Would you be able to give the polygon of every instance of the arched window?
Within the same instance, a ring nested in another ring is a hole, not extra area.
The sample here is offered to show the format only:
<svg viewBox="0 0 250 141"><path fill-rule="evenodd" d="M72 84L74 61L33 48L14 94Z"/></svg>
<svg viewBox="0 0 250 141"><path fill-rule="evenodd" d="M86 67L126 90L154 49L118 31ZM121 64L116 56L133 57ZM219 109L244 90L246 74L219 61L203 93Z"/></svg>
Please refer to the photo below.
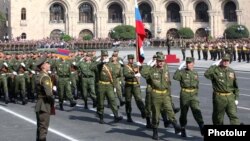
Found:
<svg viewBox="0 0 250 141"><path fill-rule="evenodd" d="M54 40L60 40L61 35L62 37L63 31L59 30L60 29L57 29L53 30L50 34L50 38Z"/></svg>
<svg viewBox="0 0 250 141"><path fill-rule="evenodd" d="M21 35L21 39L26 39L26 33L22 33Z"/></svg>
<svg viewBox="0 0 250 141"><path fill-rule="evenodd" d="M180 13L180 8L178 4L176 3L172 3L168 5L167 8L167 21L170 22L180 22L180 15L179 11Z"/></svg>
<svg viewBox="0 0 250 141"><path fill-rule="evenodd" d="M87 36L90 36L92 40L93 36L94 37L93 33L89 30L87 29L85 29L81 31L79 35L82 39L83 38Z"/></svg>
<svg viewBox="0 0 250 141"><path fill-rule="evenodd" d="M27 9L23 8L21 10L21 20L26 20L26 10Z"/></svg>
<svg viewBox="0 0 250 141"><path fill-rule="evenodd" d="M195 33L195 37L199 37L203 38L208 36L209 32L207 31L203 28L198 28L200 29L197 29Z"/></svg>
<svg viewBox="0 0 250 141"><path fill-rule="evenodd" d="M169 35L174 38L179 38L178 30L174 28L172 28L168 30L167 33L167 37Z"/></svg>
<svg viewBox="0 0 250 141"><path fill-rule="evenodd" d="M196 15L196 21L201 22L208 22L209 20L208 12L206 11L208 11L208 7L206 3L205 2L201 2L197 4L195 9Z"/></svg>
<svg viewBox="0 0 250 141"><path fill-rule="evenodd" d="M234 2L230 1L231 2L227 2L224 7L224 19L227 19L227 21L232 22L236 22L237 20L236 10L236 6Z"/></svg>
<svg viewBox="0 0 250 141"><path fill-rule="evenodd" d="M108 9L108 20L109 18L108 22L111 23L123 23L123 22L122 7L118 4L115 3L115 4L110 5Z"/></svg>
<svg viewBox="0 0 250 141"><path fill-rule="evenodd" d="M87 3L83 3L79 8L79 22L82 23L93 23L93 9L91 5Z"/></svg>
<svg viewBox="0 0 250 141"><path fill-rule="evenodd" d="M142 21L145 23L152 23L151 13L151 9L150 5L146 3L143 3L139 5L140 12L142 19Z"/></svg>
<svg viewBox="0 0 250 141"><path fill-rule="evenodd" d="M58 3L53 4L50 8L50 22L55 23L63 23L65 18L64 13L64 9L62 5Z"/></svg>

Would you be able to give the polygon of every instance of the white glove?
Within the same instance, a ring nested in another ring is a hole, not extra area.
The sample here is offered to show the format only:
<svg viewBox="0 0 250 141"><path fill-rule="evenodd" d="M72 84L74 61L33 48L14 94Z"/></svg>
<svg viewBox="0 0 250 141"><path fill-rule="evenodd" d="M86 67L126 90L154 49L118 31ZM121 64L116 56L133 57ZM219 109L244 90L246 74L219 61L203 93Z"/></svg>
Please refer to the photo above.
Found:
<svg viewBox="0 0 250 141"><path fill-rule="evenodd" d="M33 70L30 72L33 74L35 74L35 71Z"/></svg>
<svg viewBox="0 0 250 141"><path fill-rule="evenodd" d="M136 63L137 66L141 66L142 64L139 62Z"/></svg>
<svg viewBox="0 0 250 141"><path fill-rule="evenodd" d="M69 81L70 85L72 84L71 80L70 83Z"/></svg>
<svg viewBox="0 0 250 141"><path fill-rule="evenodd" d="M55 86L53 86L53 91L57 91L57 87Z"/></svg>
<svg viewBox="0 0 250 141"><path fill-rule="evenodd" d="M153 60L155 61L151 62L150 66L152 67L156 64L156 60Z"/></svg>
<svg viewBox="0 0 250 141"><path fill-rule="evenodd" d="M101 58L100 57L96 59L97 62L100 61Z"/></svg>
<svg viewBox="0 0 250 141"><path fill-rule="evenodd" d="M114 88L114 93L116 93L116 88Z"/></svg>
<svg viewBox="0 0 250 141"><path fill-rule="evenodd" d="M141 74L140 73L136 73L135 76L136 77L141 77Z"/></svg>
<svg viewBox="0 0 250 141"><path fill-rule="evenodd" d="M212 64L213 65L218 66L222 60L221 59L217 61Z"/></svg>
<svg viewBox="0 0 250 141"><path fill-rule="evenodd" d="M8 67L8 64L5 62L2 64L6 67Z"/></svg>
<svg viewBox="0 0 250 141"><path fill-rule="evenodd" d="M186 63L184 61L179 67L178 69L180 70L184 67Z"/></svg>
<svg viewBox="0 0 250 141"><path fill-rule="evenodd" d="M102 61L105 63L109 62L109 58L107 58Z"/></svg>
<svg viewBox="0 0 250 141"><path fill-rule="evenodd" d="M119 62L122 66L123 64L123 63L120 59Z"/></svg>
<svg viewBox="0 0 250 141"><path fill-rule="evenodd" d="M21 66L25 67L25 65L22 61Z"/></svg>
<svg viewBox="0 0 250 141"><path fill-rule="evenodd" d="M76 66L76 62L71 63L75 66Z"/></svg>
<svg viewBox="0 0 250 141"><path fill-rule="evenodd" d="M16 73L14 70L13 75L17 75L17 71Z"/></svg>
<svg viewBox="0 0 250 141"><path fill-rule="evenodd" d="M50 74L53 72L49 71L47 72Z"/></svg>
<svg viewBox="0 0 250 141"><path fill-rule="evenodd" d="M237 101L239 100L235 100L235 102L236 106L237 106L239 102Z"/></svg>
<svg viewBox="0 0 250 141"><path fill-rule="evenodd" d="M153 62L152 58L148 63L147 61L147 65L151 66L152 61Z"/></svg>

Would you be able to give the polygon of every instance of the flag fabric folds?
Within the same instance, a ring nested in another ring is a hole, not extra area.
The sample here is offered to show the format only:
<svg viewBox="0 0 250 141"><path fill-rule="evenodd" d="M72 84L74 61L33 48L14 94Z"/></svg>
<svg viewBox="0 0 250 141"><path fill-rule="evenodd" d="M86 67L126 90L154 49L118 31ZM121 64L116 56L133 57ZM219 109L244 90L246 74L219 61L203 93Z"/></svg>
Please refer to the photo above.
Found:
<svg viewBox="0 0 250 141"><path fill-rule="evenodd" d="M136 43L137 51L138 61L141 63L143 63L145 56L144 58L143 43L144 39L146 36L146 35L144 27L140 13L138 5L137 0L135 0L135 14L136 26L135 31L136 29Z"/></svg>
<svg viewBox="0 0 250 141"><path fill-rule="evenodd" d="M61 48L57 49L57 56L60 58L65 59L69 59L69 56L70 50L64 49L59 49Z"/></svg>

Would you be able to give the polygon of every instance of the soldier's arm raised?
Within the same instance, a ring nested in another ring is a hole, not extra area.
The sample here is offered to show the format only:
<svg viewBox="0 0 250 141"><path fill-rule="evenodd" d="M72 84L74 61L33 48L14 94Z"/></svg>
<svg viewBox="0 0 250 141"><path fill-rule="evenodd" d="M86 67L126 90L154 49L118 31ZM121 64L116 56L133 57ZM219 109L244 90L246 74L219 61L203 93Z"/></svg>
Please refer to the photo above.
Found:
<svg viewBox="0 0 250 141"><path fill-rule="evenodd" d="M214 71L217 66L211 66L205 71L204 75L206 78L212 80L213 79L213 75Z"/></svg>
<svg viewBox="0 0 250 141"><path fill-rule="evenodd" d="M177 69L174 74L173 77L174 80L180 81L181 79L181 70Z"/></svg>

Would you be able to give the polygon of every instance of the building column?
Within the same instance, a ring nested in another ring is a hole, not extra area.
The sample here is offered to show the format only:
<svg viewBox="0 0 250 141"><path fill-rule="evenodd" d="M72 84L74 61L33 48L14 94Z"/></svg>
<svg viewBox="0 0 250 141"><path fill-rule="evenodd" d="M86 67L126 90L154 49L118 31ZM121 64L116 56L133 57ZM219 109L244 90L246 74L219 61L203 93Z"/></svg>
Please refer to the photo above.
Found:
<svg viewBox="0 0 250 141"><path fill-rule="evenodd" d="M216 23L215 22L216 11L208 11L210 21L209 19L210 31L211 29L210 34L212 37L215 37L215 33L214 35L216 29L215 28Z"/></svg>
<svg viewBox="0 0 250 141"><path fill-rule="evenodd" d="M242 10L236 10L237 20L237 24L241 25L242 23L242 18L241 20L242 16Z"/></svg>
<svg viewBox="0 0 250 141"><path fill-rule="evenodd" d="M181 21L181 22L182 27L190 27L191 29L191 25L192 23L191 24L192 20L192 12L190 11L180 11Z"/></svg>

